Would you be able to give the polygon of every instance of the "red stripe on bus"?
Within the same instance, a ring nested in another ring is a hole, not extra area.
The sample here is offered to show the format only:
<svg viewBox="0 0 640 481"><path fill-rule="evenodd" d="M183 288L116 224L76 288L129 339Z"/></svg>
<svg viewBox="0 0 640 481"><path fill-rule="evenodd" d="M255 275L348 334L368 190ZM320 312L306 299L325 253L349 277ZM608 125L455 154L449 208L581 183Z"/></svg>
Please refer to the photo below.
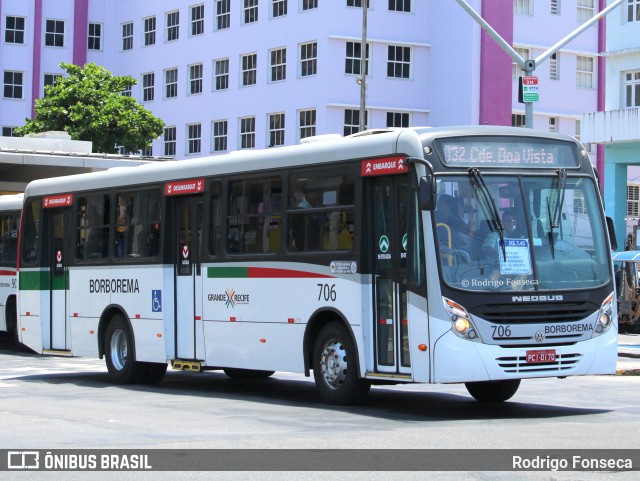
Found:
<svg viewBox="0 0 640 481"><path fill-rule="evenodd" d="M251 278L333 278L333 276L310 272L287 269L255 267L248 267L248 277Z"/></svg>
<svg viewBox="0 0 640 481"><path fill-rule="evenodd" d="M13 276L15 276L16 275L16 271L2 270L0 270L0 275Z"/></svg>

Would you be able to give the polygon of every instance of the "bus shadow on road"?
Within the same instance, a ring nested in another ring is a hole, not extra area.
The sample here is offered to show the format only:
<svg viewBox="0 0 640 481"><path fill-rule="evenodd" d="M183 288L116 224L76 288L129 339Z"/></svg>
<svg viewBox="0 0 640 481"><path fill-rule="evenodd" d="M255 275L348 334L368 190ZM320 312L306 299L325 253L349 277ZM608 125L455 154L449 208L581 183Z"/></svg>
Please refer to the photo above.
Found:
<svg viewBox="0 0 640 481"><path fill-rule="evenodd" d="M143 392L164 395L192 396L196 398L216 398L241 402L315 409L406 422L501 419L543 419L559 417L593 415L607 413L611 410L544 403L518 402L518 393L511 400L503 403L480 403L461 391L461 386L417 385L395 388L384 386L373 387L368 396L359 406L332 406L323 403L318 396L312 380L279 378L277 373L273 378L243 381L230 379L221 372L189 373L169 371L161 383L154 385L116 385L111 382L106 372L85 372L58 373L18 376L12 379L30 382L44 382L52 384L73 384L77 386L102 389L106 388L122 390L124 396ZM419 386L420 391L415 390L415 386ZM442 391L448 389L453 392Z"/></svg>

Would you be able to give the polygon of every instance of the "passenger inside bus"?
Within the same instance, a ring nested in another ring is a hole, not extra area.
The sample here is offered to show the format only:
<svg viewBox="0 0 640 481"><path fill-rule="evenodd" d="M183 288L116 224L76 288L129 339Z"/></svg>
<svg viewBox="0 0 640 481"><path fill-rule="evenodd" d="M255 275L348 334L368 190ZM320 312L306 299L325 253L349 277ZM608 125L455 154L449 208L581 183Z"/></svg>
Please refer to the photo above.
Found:
<svg viewBox="0 0 640 481"><path fill-rule="evenodd" d="M463 205L461 199L452 196L448 194L444 194L439 197L437 202L436 221L439 228L438 235L441 243L447 244L449 248L458 249L469 249L469 228L463 218Z"/></svg>

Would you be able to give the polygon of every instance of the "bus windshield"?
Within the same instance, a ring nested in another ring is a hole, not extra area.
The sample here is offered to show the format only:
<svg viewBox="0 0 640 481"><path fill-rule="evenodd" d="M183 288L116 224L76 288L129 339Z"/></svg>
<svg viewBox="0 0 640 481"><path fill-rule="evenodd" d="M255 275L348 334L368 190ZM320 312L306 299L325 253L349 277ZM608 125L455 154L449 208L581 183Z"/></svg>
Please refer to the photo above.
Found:
<svg viewBox="0 0 640 481"><path fill-rule="evenodd" d="M476 291L536 291L540 290L589 288L603 285L610 280L607 250L596 187L592 179L587 177L569 177L562 168L556 176L483 175L472 168L469 174L443 177L438 178L438 196L435 217L435 235L441 271L445 282L451 287Z"/></svg>

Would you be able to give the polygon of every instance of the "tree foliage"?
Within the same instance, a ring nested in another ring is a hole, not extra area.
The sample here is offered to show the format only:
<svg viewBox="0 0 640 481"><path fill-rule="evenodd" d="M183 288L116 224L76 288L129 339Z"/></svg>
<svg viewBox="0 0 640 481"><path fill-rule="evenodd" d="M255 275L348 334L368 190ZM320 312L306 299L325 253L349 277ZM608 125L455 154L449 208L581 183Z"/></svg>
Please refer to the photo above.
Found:
<svg viewBox="0 0 640 481"><path fill-rule="evenodd" d="M93 152L114 153L116 146L123 146L127 151L135 152L151 145L151 141L161 135L165 123L130 96L122 95L123 91L128 90L137 83L134 78L127 76L114 76L106 69L93 63L89 63L82 67L62 62L61 67L68 75L57 79L55 84L45 87L45 97L35 101L35 119L26 119L26 124L16 129L16 135L21 136L26 134L50 131L65 131L75 140L93 141Z"/></svg>

